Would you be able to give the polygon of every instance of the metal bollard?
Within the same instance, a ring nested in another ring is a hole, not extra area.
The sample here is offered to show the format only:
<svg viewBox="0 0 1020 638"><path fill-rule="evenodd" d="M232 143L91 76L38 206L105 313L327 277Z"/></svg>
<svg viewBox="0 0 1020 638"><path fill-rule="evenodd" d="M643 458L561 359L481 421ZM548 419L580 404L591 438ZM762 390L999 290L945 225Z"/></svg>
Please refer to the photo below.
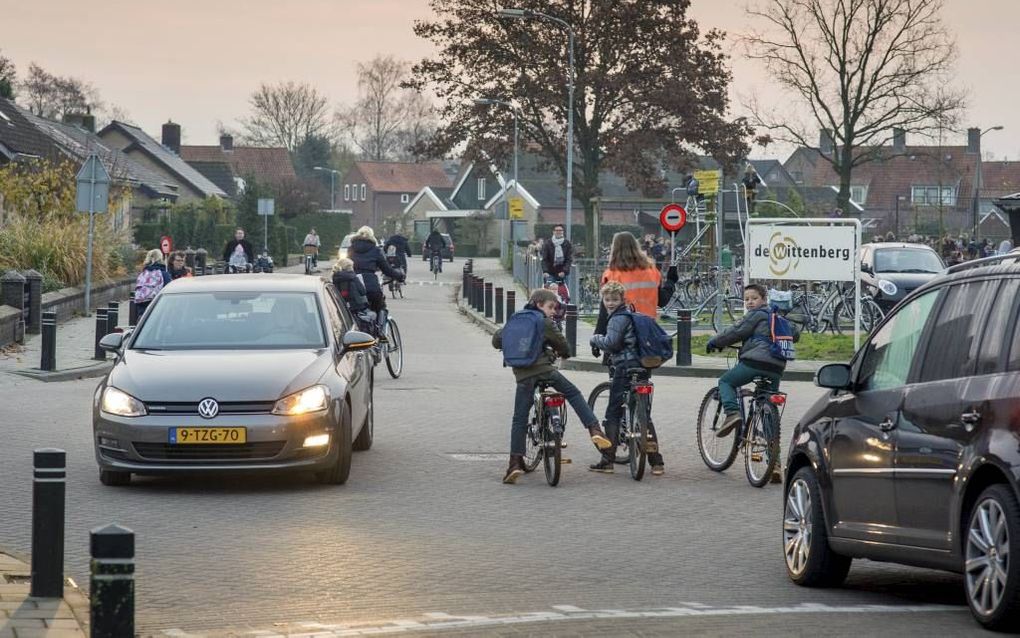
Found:
<svg viewBox="0 0 1020 638"><path fill-rule="evenodd" d="M461 288L462 298L467 301L469 294L469 272L468 265L464 264L462 271L462 284Z"/></svg>
<svg viewBox="0 0 1020 638"><path fill-rule="evenodd" d="M108 303L107 314L107 334L119 331L118 330L119 324L119 301L112 301Z"/></svg>
<svg viewBox="0 0 1020 638"><path fill-rule="evenodd" d="M63 596L64 539L66 471L66 454L64 450L48 448L33 451L33 488L31 582L30 593L31 597L59 598Z"/></svg>
<svg viewBox="0 0 1020 638"><path fill-rule="evenodd" d="M475 310L480 312L482 310L481 293L484 282L483 278L479 277L474 277L473 296L472 305Z"/></svg>
<svg viewBox="0 0 1020 638"><path fill-rule="evenodd" d="M500 287L496 287L494 292L495 298L494 320L496 324L502 324L504 320L504 289Z"/></svg>
<svg viewBox="0 0 1020 638"><path fill-rule="evenodd" d="M467 259L465 265L467 269L468 273L473 273L473 259L468 258L470 259Z"/></svg>
<svg viewBox="0 0 1020 638"><path fill-rule="evenodd" d="M691 310L687 309L679 309L677 312L677 331L676 366L692 366L691 340L692 332L692 321Z"/></svg>
<svg viewBox="0 0 1020 638"><path fill-rule="evenodd" d="M129 297L129 313L128 326L133 327L137 324L138 316L138 310L134 300L135 293L133 289Z"/></svg>
<svg viewBox="0 0 1020 638"><path fill-rule="evenodd" d="M56 312L50 311L42 312L41 325L41 354L40 369L46 371L56 371L56 337L57 325Z"/></svg>
<svg viewBox="0 0 1020 638"><path fill-rule="evenodd" d="M107 327L107 308L96 308L96 315L94 353L93 359L103 361L107 360L105 351L100 348L99 343L103 336L105 336Z"/></svg>
<svg viewBox="0 0 1020 638"><path fill-rule="evenodd" d="M577 330L578 312L576 304L567 304L565 314L565 335L570 352L570 357L576 357L577 351Z"/></svg>
<svg viewBox="0 0 1020 638"><path fill-rule="evenodd" d="M516 292L513 290L508 290L506 293L506 316L508 320L516 311L515 306L515 300Z"/></svg>
<svg viewBox="0 0 1020 638"><path fill-rule="evenodd" d="M104 527L97 527L90 532L90 549L92 559L90 565L90 596L91 638L134 637L135 593L134 589L135 553L134 532L115 523Z"/></svg>
<svg viewBox="0 0 1020 638"><path fill-rule="evenodd" d="M484 316L490 319L493 315L493 284L489 282L484 283Z"/></svg>

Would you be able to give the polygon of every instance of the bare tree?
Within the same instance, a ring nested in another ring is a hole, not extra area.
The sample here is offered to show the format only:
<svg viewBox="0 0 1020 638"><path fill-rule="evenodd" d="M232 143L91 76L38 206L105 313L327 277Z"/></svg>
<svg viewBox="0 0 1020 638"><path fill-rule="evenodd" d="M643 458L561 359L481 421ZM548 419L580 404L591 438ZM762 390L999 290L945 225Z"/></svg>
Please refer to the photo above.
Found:
<svg viewBox="0 0 1020 638"><path fill-rule="evenodd" d="M434 135L438 127L438 121L435 108L431 100L419 93L412 91L407 91L402 104L405 116L405 124L397 133L397 158L403 161L423 161L425 157L421 150L429 139Z"/></svg>
<svg viewBox="0 0 1020 638"><path fill-rule="evenodd" d="M856 167L888 155L881 147L891 140L895 129L932 136L964 107L964 94L947 89L957 52L954 40L940 19L944 0L763 0L749 12L767 28L744 37L750 58L763 62L777 83L806 107L809 116L800 118L787 106L767 110L755 101L749 105L755 123L777 140L811 148L816 129L827 130L835 143L833 153L819 155L831 164L841 183L836 204L846 210L850 197L851 176Z"/></svg>
<svg viewBox="0 0 1020 638"><path fill-rule="evenodd" d="M260 146L282 146L293 152L307 136L317 135L333 138L334 130L327 98L309 84L290 81L275 85L263 84L250 96L251 116L240 120L242 135L248 143Z"/></svg>
<svg viewBox="0 0 1020 638"><path fill-rule="evenodd" d="M96 89L89 82L69 76L59 76L48 72L37 64L31 62L26 78L19 85L19 96L26 107L38 116L53 119L59 119L68 114L89 112L93 109L102 109L104 105Z"/></svg>

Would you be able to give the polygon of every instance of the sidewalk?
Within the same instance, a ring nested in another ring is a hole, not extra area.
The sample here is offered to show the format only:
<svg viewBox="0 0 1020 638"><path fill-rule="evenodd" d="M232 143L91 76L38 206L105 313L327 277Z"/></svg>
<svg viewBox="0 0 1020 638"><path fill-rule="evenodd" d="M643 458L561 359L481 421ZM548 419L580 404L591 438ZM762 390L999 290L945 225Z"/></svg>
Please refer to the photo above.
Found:
<svg viewBox="0 0 1020 638"><path fill-rule="evenodd" d="M726 358L710 357L692 353L692 365L681 367L670 362L657 369L655 374L662 376L717 378L731 366ZM562 363L563 369L602 372L606 371L600 360L592 356L588 344L591 336L594 332L594 325L584 320L579 320L577 324L577 356ZM514 283L511 275L501 267L496 259L475 259L474 264L474 274L499 287L510 288L517 287L517 309L522 308L527 298L524 288ZM830 362L826 361L798 360L789 363L783 377L787 381L813 381L815 374L820 367ZM460 311L483 329L491 334L499 328L492 320L486 318L469 306L458 292L457 301ZM675 330L667 328L667 333Z"/></svg>
<svg viewBox="0 0 1020 638"><path fill-rule="evenodd" d="M89 635L88 626L89 601L71 580L65 585L63 599L30 597L30 568L28 564L0 551L0 638L84 638Z"/></svg>

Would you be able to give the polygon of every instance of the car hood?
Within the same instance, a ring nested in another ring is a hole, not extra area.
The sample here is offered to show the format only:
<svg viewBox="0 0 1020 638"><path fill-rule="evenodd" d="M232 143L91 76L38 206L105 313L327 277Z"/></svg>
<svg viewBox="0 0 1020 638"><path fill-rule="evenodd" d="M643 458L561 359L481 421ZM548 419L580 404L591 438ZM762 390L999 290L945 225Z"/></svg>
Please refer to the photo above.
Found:
<svg viewBox="0 0 1020 638"><path fill-rule="evenodd" d="M127 350L111 372L107 383L143 401L190 402L212 397L221 402L250 401L272 401L317 382L332 363L332 351L324 348L315 350L219 351L159 351Z"/></svg>

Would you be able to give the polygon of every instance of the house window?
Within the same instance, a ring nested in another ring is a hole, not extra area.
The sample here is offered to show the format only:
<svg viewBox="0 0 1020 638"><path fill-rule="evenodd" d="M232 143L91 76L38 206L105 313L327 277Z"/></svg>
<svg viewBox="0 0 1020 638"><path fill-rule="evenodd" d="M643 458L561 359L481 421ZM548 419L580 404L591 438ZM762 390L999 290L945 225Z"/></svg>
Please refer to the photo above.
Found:
<svg viewBox="0 0 1020 638"><path fill-rule="evenodd" d="M867 186L861 185L851 185L850 190L851 200L858 204L864 206L867 194Z"/></svg>
<svg viewBox="0 0 1020 638"><path fill-rule="evenodd" d="M915 205L928 206L935 206L940 204L940 188L937 186L912 186L911 193L911 203ZM955 206L957 197L956 188L952 186L941 186L941 204L944 206Z"/></svg>
<svg viewBox="0 0 1020 638"><path fill-rule="evenodd" d="M401 200L400 198L401 203L405 204L409 203L410 199L410 195L408 194L401 194Z"/></svg>
<svg viewBox="0 0 1020 638"><path fill-rule="evenodd" d="M478 178L477 182L478 200L481 201L486 201L486 178Z"/></svg>
<svg viewBox="0 0 1020 638"><path fill-rule="evenodd" d="M345 185L344 186L344 196L343 194L344 201L350 201L350 194L351 188L349 184Z"/></svg>
<svg viewBox="0 0 1020 638"><path fill-rule="evenodd" d="M366 201L367 197L367 188L365 183L361 184L361 201Z"/></svg>

